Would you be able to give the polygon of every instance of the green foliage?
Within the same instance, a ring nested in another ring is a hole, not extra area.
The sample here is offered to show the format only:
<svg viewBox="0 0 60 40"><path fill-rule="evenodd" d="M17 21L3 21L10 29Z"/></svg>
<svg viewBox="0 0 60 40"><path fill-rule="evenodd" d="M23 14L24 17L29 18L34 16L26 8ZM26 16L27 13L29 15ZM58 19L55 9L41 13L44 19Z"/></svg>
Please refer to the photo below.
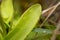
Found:
<svg viewBox="0 0 60 40"><path fill-rule="evenodd" d="M52 32L52 30L44 29L40 28L36 28L31 32L30 33L25 40L49 40L51 36Z"/></svg>
<svg viewBox="0 0 60 40"><path fill-rule="evenodd" d="M11 26L15 26L15 24L22 14L22 7L20 1L16 0L14 0L13 4L14 8L14 12L13 21L13 25Z"/></svg>
<svg viewBox="0 0 60 40"><path fill-rule="evenodd" d="M14 26L10 26L10 24L9 23L11 23L12 18L13 19L14 13L13 12L15 10L13 8L12 0L2 0L2 3L1 3L1 11L0 14L2 15L0 16L1 18L0 18L1 20L0 20L1 27L3 31L3 34L0 31L1 35L0 35L0 40L24 40L27 36L31 32L37 23L39 19L40 18L41 12L42 11L41 5L40 4L35 4L35 5L33 5L29 8L21 15L21 17L19 17L19 19L16 21L15 25L13 24L12 25L14 25ZM12 23L15 21L13 20ZM3 36L4 33L5 35ZM5 25L3 26L3 25ZM9 30L11 30L9 31ZM6 34L5 33L6 33Z"/></svg>
<svg viewBox="0 0 60 40"><path fill-rule="evenodd" d="M3 18L6 23L7 23L11 20L13 15L13 10L14 12L13 7L12 0L2 0L1 7L1 13Z"/></svg>
<svg viewBox="0 0 60 40"><path fill-rule="evenodd" d="M9 33L8 34L5 38L5 40L24 40L24 38L30 33L28 32L32 32L31 31L34 27L39 19L39 18L41 14L41 6L38 4L34 4L36 5L31 6L28 10L24 12L22 16L21 16L17 22L17 23L14 29Z"/></svg>
<svg viewBox="0 0 60 40"><path fill-rule="evenodd" d="M44 18L41 16L41 13L42 13L42 9L40 4L34 4L34 3L40 2L42 5L43 6L43 9L46 8L46 6L47 4L45 5L43 4L43 1L45 3L45 1L44 0L39 0L39 1L38 0L25 0L23 1L23 0L2 0L2 2L0 6L0 40L50 40L52 34L52 32L56 27L53 25L52 24L49 24L49 22L45 22L45 23L42 28L40 28L40 25L42 23L42 21L44 21L45 17ZM57 40L60 40L60 36L57 36ZM33 3L34 5L32 5ZM40 20L42 20L41 22ZM30 3L30 4L29 3ZM32 6L31 5L32 5ZM31 7L30 6L31 6ZM28 8L28 9L27 8ZM27 10L26 9L27 9ZM25 11L25 12L24 12ZM24 12L24 13L23 13ZM38 21L39 21L39 22Z"/></svg>
<svg viewBox="0 0 60 40"><path fill-rule="evenodd" d="M3 38L0 32L0 40L3 40Z"/></svg>

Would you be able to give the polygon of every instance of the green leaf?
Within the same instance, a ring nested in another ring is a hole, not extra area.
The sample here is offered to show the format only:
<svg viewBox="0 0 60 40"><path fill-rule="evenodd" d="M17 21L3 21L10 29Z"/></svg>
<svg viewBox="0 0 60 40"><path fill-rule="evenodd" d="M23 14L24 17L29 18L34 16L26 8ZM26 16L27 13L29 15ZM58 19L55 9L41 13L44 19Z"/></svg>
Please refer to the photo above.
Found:
<svg viewBox="0 0 60 40"><path fill-rule="evenodd" d="M42 9L41 11L41 5L40 4L36 4L34 5L33 5L26 11L24 13L20 18L17 23L14 29L10 32L8 34L4 39L5 40L24 40L29 33L30 33L37 23L40 17Z"/></svg>
<svg viewBox="0 0 60 40"><path fill-rule="evenodd" d="M2 0L1 6L1 10L2 16L4 19L4 21L8 22L7 23L11 20L13 13L13 7L12 0Z"/></svg>
<svg viewBox="0 0 60 40"><path fill-rule="evenodd" d="M28 36L27 36L25 40L49 40L51 36L52 32L52 30L39 28L35 28L34 30L30 32Z"/></svg>

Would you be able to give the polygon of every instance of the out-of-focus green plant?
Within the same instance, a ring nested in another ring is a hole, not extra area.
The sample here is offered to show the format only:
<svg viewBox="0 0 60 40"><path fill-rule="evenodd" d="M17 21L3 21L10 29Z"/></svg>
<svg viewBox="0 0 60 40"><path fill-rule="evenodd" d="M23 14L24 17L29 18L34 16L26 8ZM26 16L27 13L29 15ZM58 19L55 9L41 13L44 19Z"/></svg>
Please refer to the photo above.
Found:
<svg viewBox="0 0 60 40"><path fill-rule="evenodd" d="M30 8L29 8L21 15L21 17L20 16L16 23L15 23L15 26L13 26L11 27L9 24L9 22L12 20L14 15L13 15L14 14L13 11L15 10L13 8L12 0L2 0L2 2L0 6L1 6L1 8L0 11L2 11L0 13L1 15L0 18L1 20L0 20L0 27L2 28L0 29L0 40L24 40L27 36L32 30L35 26L36 25L40 17L42 9L40 4L35 4L31 6ZM10 32L9 30L11 30ZM13 22L14 20L12 22ZM12 28L12 27L14 27ZM1 30L1 29L3 29ZM5 34L3 35L3 34ZM11 29L10 29L11 28Z"/></svg>
<svg viewBox="0 0 60 40"><path fill-rule="evenodd" d="M22 9L21 2L18 0L14 0L13 2L14 10L14 14L13 21L13 25L11 26L15 26L15 24L22 14Z"/></svg>
<svg viewBox="0 0 60 40"><path fill-rule="evenodd" d="M34 28L36 29L32 30L26 38L25 40L50 40L51 34L52 34L52 30L39 28Z"/></svg>
<svg viewBox="0 0 60 40"><path fill-rule="evenodd" d="M10 20L11 20L13 15L13 10L14 12L13 7L12 0L2 0L1 6L1 10L2 16L4 20L4 22L5 20L7 24Z"/></svg>

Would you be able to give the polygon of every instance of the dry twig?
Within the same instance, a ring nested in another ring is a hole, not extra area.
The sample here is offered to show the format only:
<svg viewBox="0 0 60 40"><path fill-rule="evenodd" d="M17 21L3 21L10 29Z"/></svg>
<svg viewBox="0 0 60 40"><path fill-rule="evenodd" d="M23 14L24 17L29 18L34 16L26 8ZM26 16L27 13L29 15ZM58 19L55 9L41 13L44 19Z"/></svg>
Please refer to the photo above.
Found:
<svg viewBox="0 0 60 40"><path fill-rule="evenodd" d="M47 14L45 13L49 14L40 26L41 28L43 25L52 14L55 10L60 4L60 2L58 3L52 7L51 7L47 9L42 12L42 15Z"/></svg>

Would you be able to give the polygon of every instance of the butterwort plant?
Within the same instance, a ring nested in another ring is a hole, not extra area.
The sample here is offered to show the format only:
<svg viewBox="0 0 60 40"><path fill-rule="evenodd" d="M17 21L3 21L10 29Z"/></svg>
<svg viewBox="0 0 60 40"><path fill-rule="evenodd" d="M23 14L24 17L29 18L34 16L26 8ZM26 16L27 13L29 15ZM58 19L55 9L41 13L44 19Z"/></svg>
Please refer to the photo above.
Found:
<svg viewBox="0 0 60 40"><path fill-rule="evenodd" d="M21 16L20 18L19 16L19 18L15 24L15 26L13 26L12 27L9 23L11 23L11 21L12 21L12 26L13 25L13 23L14 19L13 22L12 19L13 19L14 13L14 9L12 0L2 0L0 7L0 40L24 40L27 36L33 29L37 23L40 18L42 11L41 13L42 9L40 4L38 4L38 3L33 5L26 10Z"/></svg>

